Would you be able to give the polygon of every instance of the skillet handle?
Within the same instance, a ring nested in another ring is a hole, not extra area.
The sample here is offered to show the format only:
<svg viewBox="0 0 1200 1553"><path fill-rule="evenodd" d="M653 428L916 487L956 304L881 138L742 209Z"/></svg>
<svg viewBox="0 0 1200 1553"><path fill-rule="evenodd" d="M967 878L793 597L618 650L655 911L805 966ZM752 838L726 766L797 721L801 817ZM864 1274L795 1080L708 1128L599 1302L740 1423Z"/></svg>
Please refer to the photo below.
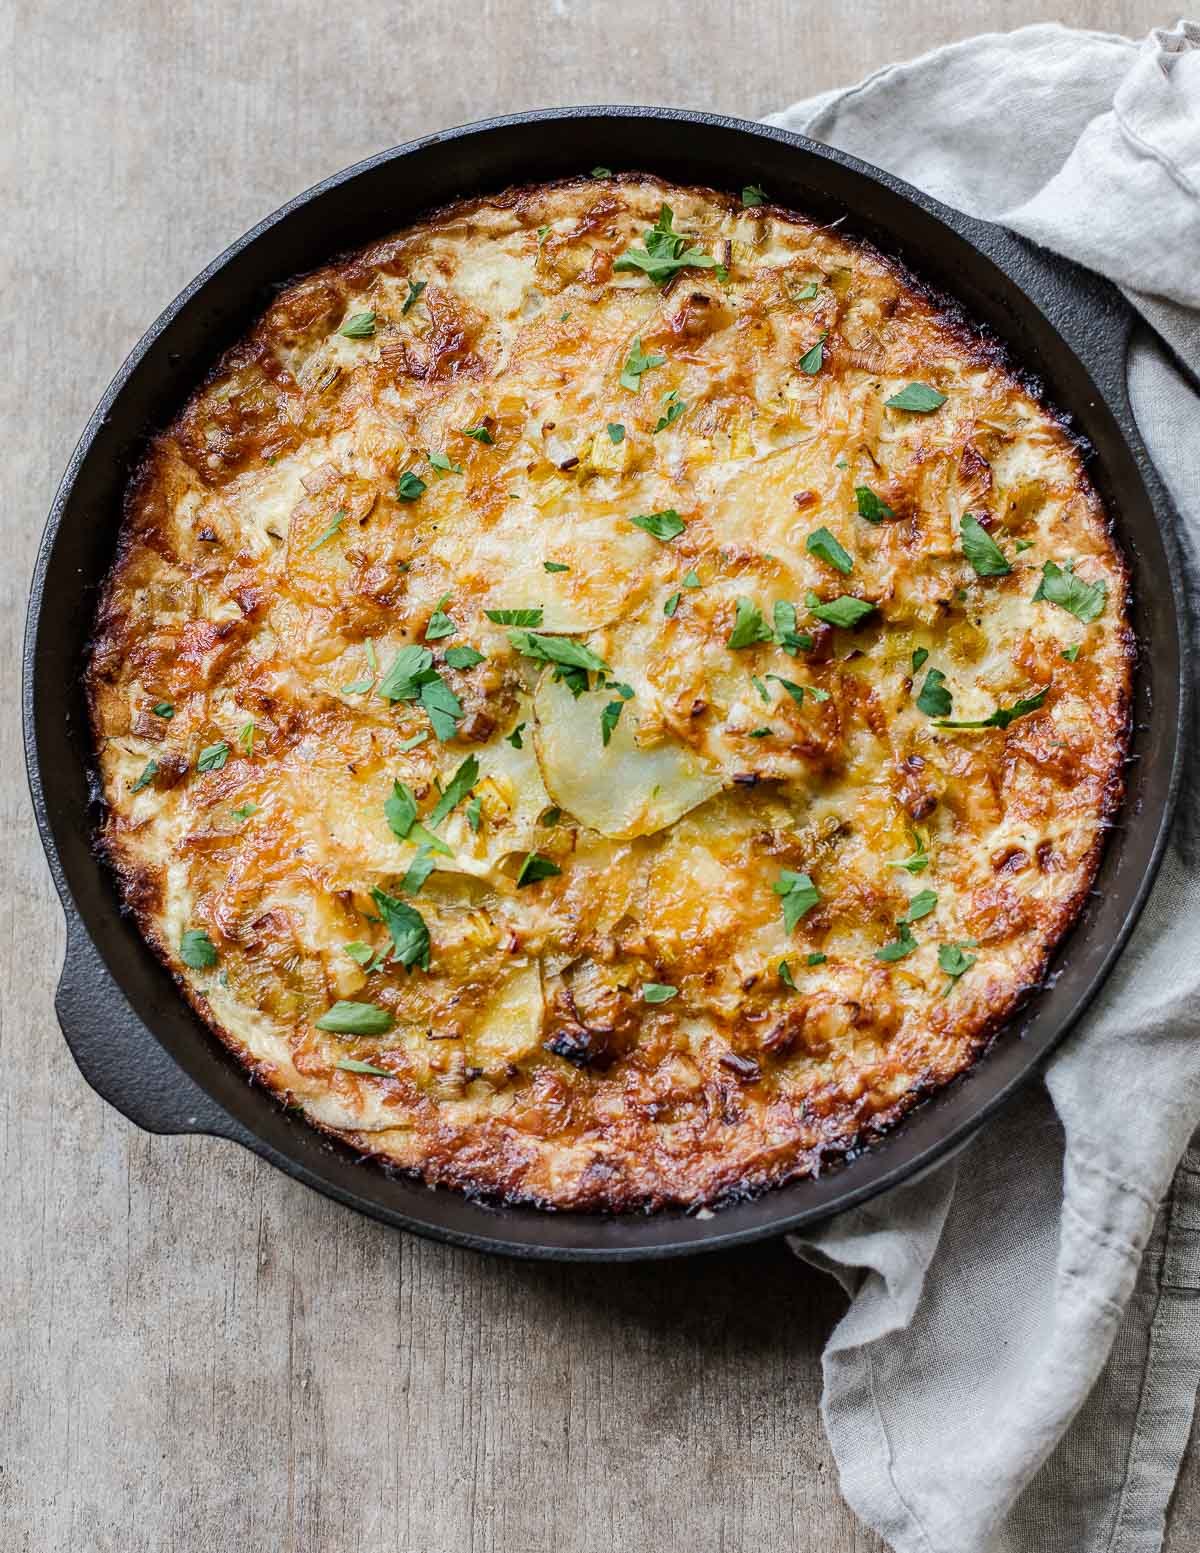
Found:
<svg viewBox="0 0 1200 1553"><path fill-rule="evenodd" d="M76 1063L88 1084L108 1103L142 1130L162 1134L204 1133L248 1144L250 1136L180 1068L164 1047L147 1030L117 986L83 926L69 915L66 955L54 1002L58 1021Z"/></svg>

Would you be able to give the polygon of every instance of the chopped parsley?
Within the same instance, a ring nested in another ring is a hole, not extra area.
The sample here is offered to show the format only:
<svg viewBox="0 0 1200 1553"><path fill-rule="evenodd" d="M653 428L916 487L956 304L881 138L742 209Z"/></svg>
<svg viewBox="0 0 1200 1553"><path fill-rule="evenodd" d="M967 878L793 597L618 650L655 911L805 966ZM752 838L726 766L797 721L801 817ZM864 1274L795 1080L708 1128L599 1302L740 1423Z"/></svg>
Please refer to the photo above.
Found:
<svg viewBox="0 0 1200 1553"><path fill-rule="evenodd" d="M515 881L518 889L561 874L561 870L554 862L532 850L525 858Z"/></svg>
<svg viewBox="0 0 1200 1553"><path fill-rule="evenodd" d="M797 989L788 963L785 958L779 962L778 971L779 977L783 984L793 991Z"/></svg>
<svg viewBox="0 0 1200 1553"><path fill-rule="evenodd" d="M494 445L494 439L485 424L481 423L471 428L464 428L462 434L484 445Z"/></svg>
<svg viewBox="0 0 1200 1553"><path fill-rule="evenodd" d="M776 602L773 608L774 639L784 652L793 657L802 651L809 651L813 645L812 635L797 630L797 614L796 607L788 601L781 600Z"/></svg>
<svg viewBox="0 0 1200 1553"><path fill-rule="evenodd" d="M351 316L337 332L346 338L355 339L369 338L375 335L376 327L376 315L374 311L364 311Z"/></svg>
<svg viewBox="0 0 1200 1553"><path fill-rule="evenodd" d="M811 952L806 957L806 964L813 967L827 962L827 955L821 952Z"/></svg>
<svg viewBox="0 0 1200 1553"><path fill-rule="evenodd" d="M685 531L686 525L674 509L666 509L655 513L633 516L628 520L635 526L641 529L660 541L666 542L674 539Z"/></svg>
<svg viewBox="0 0 1200 1553"><path fill-rule="evenodd" d="M401 888L406 895L417 895L436 866L432 850L426 846L420 846L417 851L408 869L401 882Z"/></svg>
<svg viewBox="0 0 1200 1553"><path fill-rule="evenodd" d="M1094 583L1088 583L1075 575L1073 560L1060 564L1048 560L1043 566L1042 576L1032 601L1044 600L1064 609L1084 623L1089 623L1097 619L1104 611L1107 599L1108 589L1106 581L1101 579Z"/></svg>
<svg viewBox="0 0 1200 1553"><path fill-rule="evenodd" d="M478 778L479 772L479 762L473 754L464 760L448 783L432 813L429 818L429 825L435 829L471 790Z"/></svg>
<svg viewBox="0 0 1200 1553"><path fill-rule="evenodd" d="M444 451L430 450L428 454L428 460L433 468L443 473L450 473L461 474L463 470L461 465L454 462Z"/></svg>
<svg viewBox="0 0 1200 1553"><path fill-rule="evenodd" d="M1019 553L1033 547L1035 541L1023 538L1015 540L1015 550Z"/></svg>
<svg viewBox="0 0 1200 1553"><path fill-rule="evenodd" d="M764 190L759 186L751 184L744 186L741 195L742 205L747 208L763 205L766 201L767 197Z"/></svg>
<svg viewBox="0 0 1200 1553"><path fill-rule="evenodd" d="M625 438L625 427L619 423L609 423L606 428L607 434L611 442L615 445L620 444Z"/></svg>
<svg viewBox="0 0 1200 1553"><path fill-rule="evenodd" d="M159 770L159 766L156 760L150 759L141 773L130 789L130 793L137 793L149 785Z"/></svg>
<svg viewBox="0 0 1200 1553"><path fill-rule="evenodd" d="M397 1076L390 1071L380 1068L367 1062L355 1059L344 1058L338 1060L334 1065L336 1069L358 1074L391 1078Z"/></svg>
<svg viewBox="0 0 1200 1553"><path fill-rule="evenodd" d="M510 629L508 634L511 644L519 653L532 658L555 663L561 666L589 671L604 672L608 666L601 658L584 644L569 637L551 635L525 630Z"/></svg>
<svg viewBox="0 0 1200 1553"><path fill-rule="evenodd" d="M796 301L806 301L815 299L819 292L819 284L815 281L809 281L798 290L792 293L792 299Z"/></svg>
<svg viewBox="0 0 1200 1553"><path fill-rule="evenodd" d="M771 735L773 731L769 725L764 725L755 729L748 731L748 737L757 739L764 738Z"/></svg>
<svg viewBox="0 0 1200 1553"><path fill-rule="evenodd" d="M444 606L449 600L449 595L445 595L439 602L430 618L425 631L425 641L438 640L456 633L457 627L455 623L444 610Z"/></svg>
<svg viewBox="0 0 1200 1553"><path fill-rule="evenodd" d="M815 593L809 592L806 596L806 605L817 618L827 624L852 629L874 611L876 606L872 603L852 596L842 595L830 602L824 604Z"/></svg>
<svg viewBox="0 0 1200 1553"><path fill-rule="evenodd" d="M446 663L453 668L461 670L470 669L485 660L485 655L469 645L460 645L447 648L444 655Z"/></svg>
<svg viewBox="0 0 1200 1553"><path fill-rule="evenodd" d="M916 875L924 871L928 866L930 861L925 842L916 831L912 829L909 833L914 848L913 852L908 858L889 862L887 866L905 869L911 875Z"/></svg>
<svg viewBox="0 0 1200 1553"><path fill-rule="evenodd" d="M931 413L945 403L947 396L928 385L918 382L911 382L884 402L886 407L918 413Z"/></svg>
<svg viewBox="0 0 1200 1553"><path fill-rule="evenodd" d="M521 750L524 748L523 737L523 733L527 725L523 720L509 734L505 736L505 740L516 750Z"/></svg>
<svg viewBox="0 0 1200 1553"><path fill-rule="evenodd" d="M410 279L408 283L409 288L407 296L401 310L402 315L406 315L416 303L427 286L427 282L423 281Z"/></svg>
<svg viewBox="0 0 1200 1553"><path fill-rule="evenodd" d="M936 668L930 668L916 702L918 709L930 718L941 719L947 718L952 710L952 695L945 687L946 675Z"/></svg>
<svg viewBox="0 0 1200 1553"><path fill-rule="evenodd" d="M1063 650L1060 655L1065 661L1073 663L1077 660L1080 650L1080 644L1077 643L1068 648Z"/></svg>
<svg viewBox="0 0 1200 1553"><path fill-rule="evenodd" d="M372 888L371 897L392 940L392 957L410 970L414 965L428 972L430 961L430 938L424 919L416 909L400 899L390 896L378 888Z"/></svg>
<svg viewBox="0 0 1200 1553"><path fill-rule="evenodd" d="M469 801L465 811L467 822L473 834L478 834L481 828L482 808L482 798L477 795Z"/></svg>
<svg viewBox="0 0 1200 1553"><path fill-rule="evenodd" d="M938 953L938 966L950 978L943 990L943 996L947 996L959 978L975 965L978 957L963 952L967 949L978 947L977 941L969 939L958 943L946 943L939 946Z"/></svg>
<svg viewBox="0 0 1200 1553"><path fill-rule="evenodd" d="M182 936L180 946L180 954L184 964L193 969L208 969L215 965L218 959L217 951L205 929L187 929Z"/></svg>
<svg viewBox="0 0 1200 1553"><path fill-rule="evenodd" d="M352 941L342 945L343 951L361 967L367 967L374 957L374 951L371 946L361 941Z"/></svg>
<svg viewBox="0 0 1200 1553"><path fill-rule="evenodd" d="M805 548L809 553L824 561L842 574L847 575L853 571L853 559L827 527L821 526L806 537Z"/></svg>
<svg viewBox="0 0 1200 1553"><path fill-rule="evenodd" d="M239 822L243 822L252 816L257 810L257 805L250 800L235 808L231 811L232 817Z"/></svg>
<svg viewBox="0 0 1200 1553"><path fill-rule="evenodd" d="M509 626L536 627L541 625L543 613L542 606L532 608L487 610L484 611L486 618L496 624Z"/></svg>
<svg viewBox="0 0 1200 1553"><path fill-rule="evenodd" d="M641 338L637 336L634 340L619 380L621 386L634 393L639 391L641 378L644 373L663 366L666 360L665 355L660 353L645 354L642 349Z"/></svg>
<svg viewBox="0 0 1200 1553"><path fill-rule="evenodd" d="M688 238L673 230L673 211L664 202L655 226L643 233L644 249L630 248L613 263L613 271L642 271L656 285L661 287L679 271L689 267L719 269L718 259L700 249L688 245Z"/></svg>
<svg viewBox="0 0 1200 1553"><path fill-rule="evenodd" d="M818 340L801 358L799 364L799 370L808 375L816 375L821 369L824 359L824 347L828 334L827 330L822 332Z"/></svg>
<svg viewBox="0 0 1200 1553"><path fill-rule="evenodd" d="M201 750L197 759L197 768L199 772L219 771L226 765L230 752L230 746L225 740L221 740Z"/></svg>
<svg viewBox="0 0 1200 1553"><path fill-rule="evenodd" d="M782 897L781 905L786 932L791 932L805 914L820 902L821 896L808 874L784 870L772 886L774 892Z"/></svg>
<svg viewBox="0 0 1200 1553"><path fill-rule="evenodd" d="M356 1036L376 1036L388 1033L392 1027L392 1017L389 1012L373 1004L352 1001L338 1000L316 1023L316 1028L333 1034Z"/></svg>
<svg viewBox="0 0 1200 1553"><path fill-rule="evenodd" d="M254 720L249 718L240 728L237 735L237 743L248 757L253 756L257 728Z"/></svg>
<svg viewBox="0 0 1200 1553"><path fill-rule="evenodd" d="M895 962L905 957L918 947L918 943L907 921L903 920L897 924L897 937L880 948L876 953L875 959L885 962Z"/></svg>
<svg viewBox="0 0 1200 1553"><path fill-rule="evenodd" d="M931 914L936 908L938 898L936 892L930 889L924 889L916 894L911 900L907 911L900 921L902 925L908 925L914 923Z"/></svg>
<svg viewBox="0 0 1200 1553"><path fill-rule="evenodd" d="M929 655L928 649L921 647L914 650L911 656L911 665L913 674L916 674L928 659Z"/></svg>
<svg viewBox="0 0 1200 1553"><path fill-rule="evenodd" d="M346 521L346 513L344 508L342 512L335 512L331 525L309 545L309 555L315 550L320 550L321 545L327 545L337 531Z"/></svg>
<svg viewBox="0 0 1200 1553"><path fill-rule="evenodd" d="M687 410L687 403L681 400L677 390L671 390L663 397L661 416L654 428L656 434L670 427Z"/></svg>
<svg viewBox="0 0 1200 1553"><path fill-rule="evenodd" d="M606 687L617 691L619 699L607 703L601 714L601 732L603 745L607 747L621 715L625 702L632 698L634 694L633 687L618 681L606 681Z"/></svg>
<svg viewBox="0 0 1200 1553"><path fill-rule="evenodd" d="M681 592L677 591L669 595L664 604L663 609L664 615L671 619L675 614L682 597Z"/></svg>
<svg viewBox="0 0 1200 1553"><path fill-rule="evenodd" d="M403 501L411 502L416 500L426 492L427 484L412 471L407 471L399 477L395 490L396 499Z"/></svg>
<svg viewBox="0 0 1200 1553"><path fill-rule="evenodd" d="M152 707L152 714L164 720L170 720L175 714L175 709L173 705L166 701L160 701Z"/></svg>
<svg viewBox="0 0 1200 1553"><path fill-rule="evenodd" d="M399 839L419 841L426 847L447 856L453 855L442 840L417 822L417 803L411 790L403 783L397 780L393 784L392 794L384 803L385 816L392 831Z"/></svg>
<svg viewBox="0 0 1200 1553"><path fill-rule="evenodd" d="M818 687L801 685L774 673L770 673L766 676L768 680L773 680L783 687L788 694L798 705L802 705L806 693L815 701L819 703L828 701L831 697L829 692Z"/></svg>
<svg viewBox="0 0 1200 1553"><path fill-rule="evenodd" d="M869 486L857 486L855 492L858 514L871 523L878 524L885 519L895 518L896 513Z"/></svg>
<svg viewBox="0 0 1200 1553"><path fill-rule="evenodd" d="M402 752L408 752L418 747L427 741L430 736L428 730L423 730L400 742L397 747Z"/></svg>
<svg viewBox="0 0 1200 1553"><path fill-rule="evenodd" d="M735 601L735 621L727 644L731 649L738 650L772 640L773 632L767 625L757 604L749 596L739 595Z"/></svg>
<svg viewBox="0 0 1200 1553"><path fill-rule="evenodd" d="M681 586L686 589L698 589L702 587L701 582L695 570L689 569L681 581Z"/></svg>
<svg viewBox="0 0 1200 1553"><path fill-rule="evenodd" d="M551 561L543 561L543 567L544 571L549 574L564 573L570 571L569 565L562 563Z"/></svg>
<svg viewBox="0 0 1200 1553"><path fill-rule="evenodd" d="M429 717L435 736L443 743L453 738L464 711L461 703L432 664L432 653L425 647L410 645L399 650L396 658L376 689L379 696L392 701L419 701Z"/></svg>
<svg viewBox="0 0 1200 1553"><path fill-rule="evenodd" d="M613 177L612 169L604 166L597 166L592 169L589 175L592 178L598 180Z"/></svg>
<svg viewBox="0 0 1200 1553"><path fill-rule="evenodd" d="M642 992L643 1001L650 1004L660 1004L670 1001L678 995L678 988L668 984L659 984L651 982L643 983Z"/></svg>
<svg viewBox="0 0 1200 1553"><path fill-rule="evenodd" d="M998 707L986 718L977 720L955 721L940 720L936 725L940 727L964 729L997 727L1004 730L1015 720L1041 708L1051 687L1047 686L1027 697L1020 698L1011 708Z"/></svg>
<svg viewBox="0 0 1200 1553"><path fill-rule="evenodd" d="M999 546L978 520L971 513L965 513L960 520L960 531L964 553L977 575L983 577L1009 575L1012 568Z"/></svg>

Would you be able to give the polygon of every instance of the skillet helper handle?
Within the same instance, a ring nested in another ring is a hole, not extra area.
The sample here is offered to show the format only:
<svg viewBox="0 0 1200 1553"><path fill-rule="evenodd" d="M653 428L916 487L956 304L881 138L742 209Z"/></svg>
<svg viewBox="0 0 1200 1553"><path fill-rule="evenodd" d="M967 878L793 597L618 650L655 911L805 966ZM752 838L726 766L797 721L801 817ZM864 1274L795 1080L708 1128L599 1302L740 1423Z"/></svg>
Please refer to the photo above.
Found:
<svg viewBox="0 0 1200 1553"><path fill-rule="evenodd" d="M245 1142L237 1123L183 1071L157 1039L151 1035L118 988L83 926L76 920L69 920L65 961L55 996L56 1014L65 1039L85 1080L107 1103L144 1131L162 1134L202 1133Z"/></svg>

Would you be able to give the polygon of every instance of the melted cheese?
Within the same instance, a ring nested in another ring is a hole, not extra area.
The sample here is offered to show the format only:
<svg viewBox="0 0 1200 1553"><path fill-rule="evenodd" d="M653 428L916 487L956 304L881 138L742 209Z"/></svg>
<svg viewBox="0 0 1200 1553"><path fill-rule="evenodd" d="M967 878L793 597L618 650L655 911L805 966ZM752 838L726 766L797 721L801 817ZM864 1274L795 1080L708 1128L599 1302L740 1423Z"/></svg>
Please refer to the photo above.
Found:
<svg viewBox="0 0 1200 1553"><path fill-rule="evenodd" d="M1088 888L1120 782L1130 664L1123 566L1070 437L997 357L872 249L785 212L632 177L537 188L459 206L287 289L154 445L134 486L98 625L88 682L108 809L105 843L143 928L203 1015L264 1083L359 1149L447 1183L568 1208L701 1203L815 1170L963 1071L1044 965ZM613 264L654 222L665 198L681 234L725 268L687 268L665 287ZM1044 562L1072 560L1079 579L1107 585L1104 612L1089 622L1035 595ZM1044 689L1043 703L1004 728L946 729L917 704L928 671L942 675L957 720L979 719ZM373 890L415 908L429 933L429 969L398 962ZM417 691L386 699L388 670L420 646L452 720L435 723ZM605 666L567 673L492 613L537 610L537 631ZM1011 571L979 577L962 551L961 518L970 512L1000 545ZM385 1012L383 1035L336 1035L317 1024L339 999ZM845 594L873 606L853 630L823 623L813 610ZM478 763L470 793L432 829L438 798L469 756ZM781 891L806 874L820 897L789 928ZM913 380L946 396L931 414L887 406ZM413 796L419 825L401 835L386 807L398 784ZM201 930L215 948L213 965L187 966L182 936ZM844 576L809 541L820 528L852 558ZM666 512L684 525L661 540L630 520ZM962 944L971 968L948 977L938 949ZM864 487L891 510L880 523L859 515ZM360 313L375 315L366 338L340 332ZM620 381L633 352L656 363Z"/></svg>

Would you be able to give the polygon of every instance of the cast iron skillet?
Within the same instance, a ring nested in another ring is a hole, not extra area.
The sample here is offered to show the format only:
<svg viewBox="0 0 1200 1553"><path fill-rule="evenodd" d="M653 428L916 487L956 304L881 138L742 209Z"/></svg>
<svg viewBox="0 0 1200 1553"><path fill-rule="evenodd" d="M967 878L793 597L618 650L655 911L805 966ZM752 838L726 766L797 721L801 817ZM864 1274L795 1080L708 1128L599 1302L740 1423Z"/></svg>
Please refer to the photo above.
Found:
<svg viewBox="0 0 1200 1553"><path fill-rule="evenodd" d="M681 110L606 107L526 113L449 131L376 156L302 194L230 247L161 315L121 368L85 430L54 501L34 576L24 655L25 738L30 782L40 831L68 922L67 952L55 1005L64 1034L88 1083L127 1117L150 1132L203 1132L239 1142L324 1194L392 1224L473 1248L531 1257L612 1260L680 1255L744 1242L817 1221L910 1177L959 1145L1032 1073L1085 1009L1133 928L1160 859L1179 780L1185 683L1181 675L1181 619L1170 502L1139 437L1127 399L1124 366L1132 315L1112 287L990 225L961 215L858 160L778 129ZM957 300L1009 346L1015 364L1033 374L1094 450L1089 470L1111 512L1132 571L1134 624L1139 643L1127 792L1093 892L1043 987L969 1074L914 1113L899 1130L838 1168L699 1217L680 1212L604 1217L489 1206L360 1162L257 1087L192 1013L119 904L113 879L92 850L98 810L80 676L98 589L112 558L123 488L151 433L171 418L217 356L259 316L281 283L456 196L591 170L598 163L731 190L758 182L781 204L845 223Z"/></svg>

